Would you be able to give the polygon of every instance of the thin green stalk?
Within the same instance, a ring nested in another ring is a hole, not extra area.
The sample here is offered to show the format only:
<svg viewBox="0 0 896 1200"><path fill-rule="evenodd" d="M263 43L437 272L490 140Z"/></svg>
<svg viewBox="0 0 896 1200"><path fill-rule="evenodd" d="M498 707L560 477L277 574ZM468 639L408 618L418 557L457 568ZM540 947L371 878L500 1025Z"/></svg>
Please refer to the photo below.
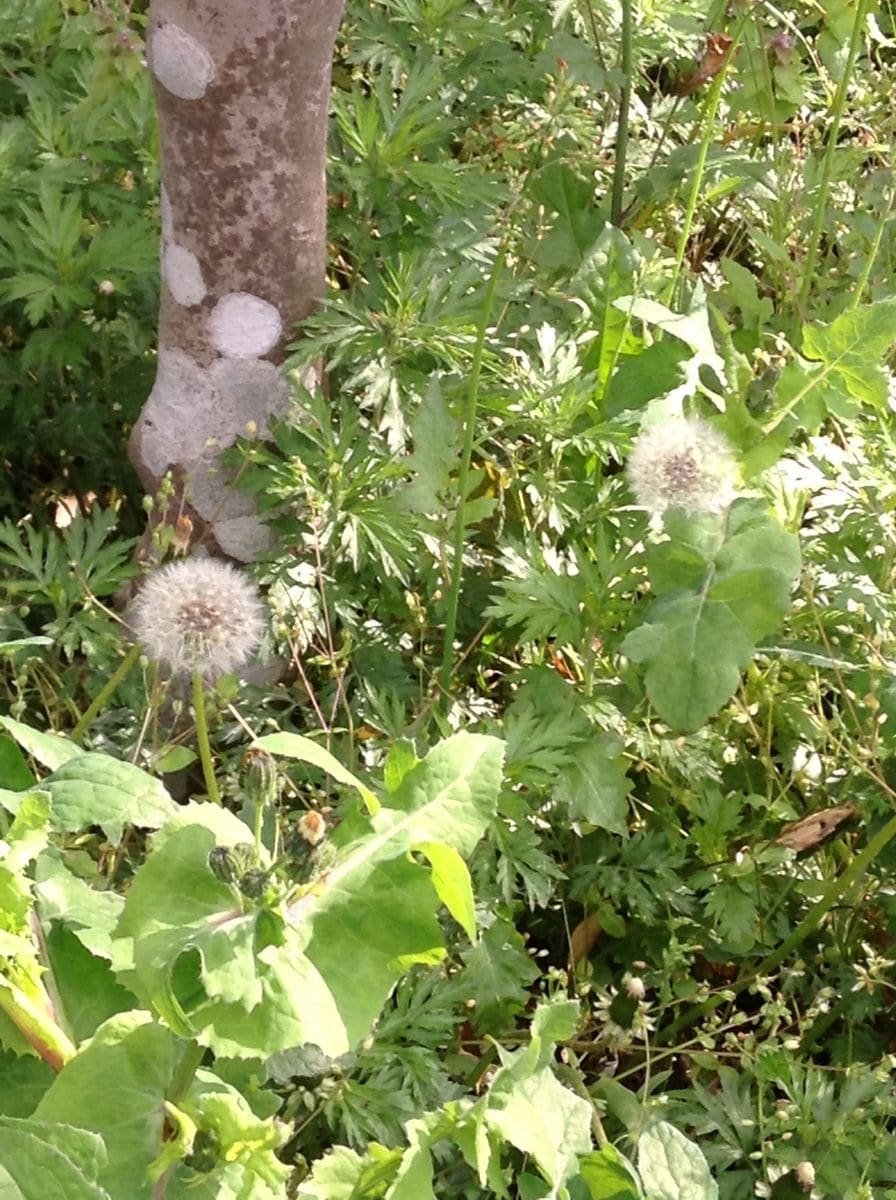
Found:
<svg viewBox="0 0 896 1200"><path fill-rule="evenodd" d="M814 276L817 269L817 257L826 214L838 135L848 88L857 57L868 8L869 0L859 0L855 13L847 57L842 76L833 102L831 123L823 161L819 192L815 205L815 217L808 244L801 287L797 303L797 315L802 316L805 311Z"/></svg>
<svg viewBox="0 0 896 1200"><path fill-rule="evenodd" d="M94 699L79 718L70 734L73 741L79 741L95 718L129 673L139 658L142 650L139 644L134 644Z"/></svg>
<svg viewBox="0 0 896 1200"><path fill-rule="evenodd" d="M194 1041L189 1041L185 1047L165 1097L171 1102L177 1104L185 1095L195 1075L205 1056L205 1048Z"/></svg>
<svg viewBox="0 0 896 1200"><path fill-rule="evenodd" d="M821 897L809 910L803 919L775 950L770 953L749 976L737 979L726 991L688 1010L661 1033L657 1041L668 1042L681 1030L719 1006L751 985L755 979L769 975L809 936L816 930L827 913L858 881L862 874L896 836L896 815L868 842L864 849L854 857L842 875L834 881Z"/></svg>
<svg viewBox="0 0 896 1200"><path fill-rule="evenodd" d="M889 199L886 209L881 215L877 225L874 243L865 257L865 261L862 273L855 287L849 308L854 309L858 307L869 281L871 273L876 261L884 234L888 227L888 224L896 198L896 185L891 185Z"/></svg>
<svg viewBox="0 0 896 1200"><path fill-rule="evenodd" d="M446 696L450 688L453 668L453 651L463 570L463 551L466 501L476 425L480 377L486 336L505 253L502 248L497 254L487 287L472 362L464 415L464 435L457 484L457 509L454 526L452 574L449 587L440 678L441 689Z"/></svg>
<svg viewBox="0 0 896 1200"><path fill-rule="evenodd" d="M200 672L194 672L192 679L192 692L198 751L209 798L216 804L221 804L221 799L212 759L206 715L204 690Z"/></svg>
<svg viewBox="0 0 896 1200"><path fill-rule="evenodd" d="M621 51L621 67L623 79L618 112L611 208L611 222L619 227L622 219L627 149L629 134L629 118L632 84L633 54L633 12L634 0L622 0Z"/></svg>
<svg viewBox="0 0 896 1200"><path fill-rule="evenodd" d="M666 297L667 307L672 305L699 201L709 148L711 143L722 90L729 68L738 45L740 33L740 27L729 48L724 64L713 80L708 96L704 118L704 126L697 161L692 178L685 216L676 249L676 258Z"/></svg>

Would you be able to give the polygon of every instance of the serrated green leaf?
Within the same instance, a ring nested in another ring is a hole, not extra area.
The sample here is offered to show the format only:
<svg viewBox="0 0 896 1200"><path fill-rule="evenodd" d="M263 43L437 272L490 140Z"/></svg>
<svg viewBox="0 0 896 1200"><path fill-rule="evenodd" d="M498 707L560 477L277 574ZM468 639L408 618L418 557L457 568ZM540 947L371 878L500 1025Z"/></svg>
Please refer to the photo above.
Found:
<svg viewBox="0 0 896 1200"><path fill-rule="evenodd" d="M97 1182L107 1158L101 1137L84 1129L32 1118L24 1120L0 1115L0 1195L5 1200L46 1200L47 1196L53 1195L70 1200L109 1200L109 1195Z"/></svg>
<svg viewBox="0 0 896 1200"><path fill-rule="evenodd" d="M443 510L450 495L450 479L457 460L457 423L452 417L437 385L431 385L412 423L413 452L405 460L405 468L414 478L398 492L398 500L403 508L425 515L435 514Z"/></svg>
<svg viewBox="0 0 896 1200"><path fill-rule="evenodd" d="M828 324L809 324L803 328L803 352L807 358L819 361L825 366L825 374L833 374L840 387L853 400L879 408L887 402L887 379L879 364L896 341L896 298L889 298L845 311ZM849 416L855 408L839 409L836 393L826 396L827 407L836 415Z"/></svg>
<svg viewBox="0 0 896 1200"><path fill-rule="evenodd" d="M698 1146L683 1135L677 1128L666 1122L659 1122L645 1131L638 1140L637 1153L637 1167L646 1196L651 1200L718 1200L718 1187L711 1175L705 1159Z"/></svg>
<svg viewBox="0 0 896 1200"><path fill-rule="evenodd" d="M42 787L50 792L52 804L51 817L53 828L60 832L75 832L97 824L111 843L118 844L126 825L152 829L161 826L179 810L160 781L132 764L119 761L99 752L84 752L63 764L42 782Z"/></svg>
<svg viewBox="0 0 896 1200"><path fill-rule="evenodd" d="M571 820L586 822L596 827L624 836L628 834L628 806L627 797L633 786L612 750L602 739L597 738L589 745L575 750L553 793L555 800L568 806Z"/></svg>
<svg viewBox="0 0 896 1200"><path fill-rule="evenodd" d="M275 913L252 909L243 911L231 888L217 879L208 867L209 854L216 844L215 834L200 825L187 825L173 832L142 866L131 885L113 943L114 961L123 981L183 1036L194 1036L224 1056L267 1055L304 1041L314 1041L329 1053L338 1054L348 1049L345 1031L328 990L302 952L302 941Z"/></svg>
<svg viewBox="0 0 896 1200"><path fill-rule="evenodd" d="M510 923L498 917L489 928L483 931L478 942L461 954L466 967L463 976L471 1000L475 1002L469 1017L479 1033L499 1032L517 1013L521 1012L529 998L528 988L540 973L531 957L526 953L522 937Z"/></svg>
<svg viewBox="0 0 896 1200"><path fill-rule="evenodd" d="M660 717L676 729L696 730L736 692L741 673L752 657L753 645L737 621L724 604L710 602L699 596L671 597L657 603L651 610L651 621L628 634L622 644L621 651L635 662L646 662L645 682L648 694Z"/></svg>

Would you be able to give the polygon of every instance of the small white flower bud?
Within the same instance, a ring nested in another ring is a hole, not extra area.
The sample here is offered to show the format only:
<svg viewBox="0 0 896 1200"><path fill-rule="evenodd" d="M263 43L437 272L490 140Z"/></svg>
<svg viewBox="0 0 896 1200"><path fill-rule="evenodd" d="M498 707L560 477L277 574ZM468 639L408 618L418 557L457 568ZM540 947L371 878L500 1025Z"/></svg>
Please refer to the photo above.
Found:
<svg viewBox="0 0 896 1200"><path fill-rule="evenodd" d="M814 1165L809 1160L804 1160L799 1163L794 1170L794 1176L798 1185L806 1191L810 1191L814 1187L816 1175Z"/></svg>
<svg viewBox="0 0 896 1200"><path fill-rule="evenodd" d="M646 994L646 988L642 979L637 976L625 976L625 986L627 994L630 998L639 1001L643 1000Z"/></svg>

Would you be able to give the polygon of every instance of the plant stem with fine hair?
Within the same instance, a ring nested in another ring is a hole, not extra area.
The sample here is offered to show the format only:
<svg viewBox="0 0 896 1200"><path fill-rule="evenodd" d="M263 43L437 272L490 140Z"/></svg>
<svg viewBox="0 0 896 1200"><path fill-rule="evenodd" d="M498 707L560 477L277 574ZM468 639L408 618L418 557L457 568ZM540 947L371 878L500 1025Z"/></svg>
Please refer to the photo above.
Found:
<svg viewBox="0 0 896 1200"><path fill-rule="evenodd" d="M869 0L858 0L855 12L846 62L833 102L819 188L819 193L814 205L815 217L809 239L801 286L797 302L797 316L801 318L805 311L814 276L817 270L817 257L826 215L834 160L848 87L850 83L869 6Z"/></svg>
<svg viewBox="0 0 896 1200"><path fill-rule="evenodd" d="M497 284L503 263L504 249L498 251L487 287L471 366L470 379L464 412L464 435L458 474L457 491L457 510L454 523L453 552L443 644L440 684L443 693L448 694L453 670L453 651L463 570L463 550L466 501L477 417L479 384L487 330L493 307Z"/></svg>
<svg viewBox="0 0 896 1200"><path fill-rule="evenodd" d="M619 226L622 218L627 149L629 133L629 118L632 84L633 10L634 0L622 0L621 51L621 67L623 78L619 104L615 150L615 158L610 219L613 224Z"/></svg>
<svg viewBox="0 0 896 1200"><path fill-rule="evenodd" d="M200 672L194 672L192 678L192 693L198 752L210 801L220 805L221 799L212 758L206 716L204 689Z"/></svg>
<svg viewBox="0 0 896 1200"><path fill-rule="evenodd" d="M703 130L696 164L693 172L686 210L676 248L675 262L665 299L668 307L672 305L691 233L702 187L708 154L722 92L729 68L738 45L742 22L731 43L723 65L713 79L707 100L703 123Z"/></svg>
<svg viewBox="0 0 896 1200"><path fill-rule="evenodd" d="M128 652L94 699L79 718L71 732L71 738L76 742L80 740L95 718L129 673L142 653L142 647L138 644L134 644Z"/></svg>

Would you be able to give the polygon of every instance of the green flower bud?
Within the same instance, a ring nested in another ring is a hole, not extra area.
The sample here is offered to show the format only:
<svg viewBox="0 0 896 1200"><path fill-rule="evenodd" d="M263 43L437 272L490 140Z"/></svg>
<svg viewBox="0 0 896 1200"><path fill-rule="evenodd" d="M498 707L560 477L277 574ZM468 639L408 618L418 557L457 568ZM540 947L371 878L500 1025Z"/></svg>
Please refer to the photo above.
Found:
<svg viewBox="0 0 896 1200"><path fill-rule="evenodd" d="M243 757L244 775L243 785L247 798L260 808L275 803L279 792L278 774L275 759L264 750L249 749Z"/></svg>
<svg viewBox="0 0 896 1200"><path fill-rule="evenodd" d="M240 877L238 886L243 895L250 899L260 899L266 892L268 885L268 872L262 869L255 868L246 872Z"/></svg>
<svg viewBox="0 0 896 1200"><path fill-rule="evenodd" d="M257 858L254 846L248 843L244 843L233 847L219 846L214 847L210 852L207 859L209 868L216 878L227 884L236 884L242 875L257 865Z"/></svg>

